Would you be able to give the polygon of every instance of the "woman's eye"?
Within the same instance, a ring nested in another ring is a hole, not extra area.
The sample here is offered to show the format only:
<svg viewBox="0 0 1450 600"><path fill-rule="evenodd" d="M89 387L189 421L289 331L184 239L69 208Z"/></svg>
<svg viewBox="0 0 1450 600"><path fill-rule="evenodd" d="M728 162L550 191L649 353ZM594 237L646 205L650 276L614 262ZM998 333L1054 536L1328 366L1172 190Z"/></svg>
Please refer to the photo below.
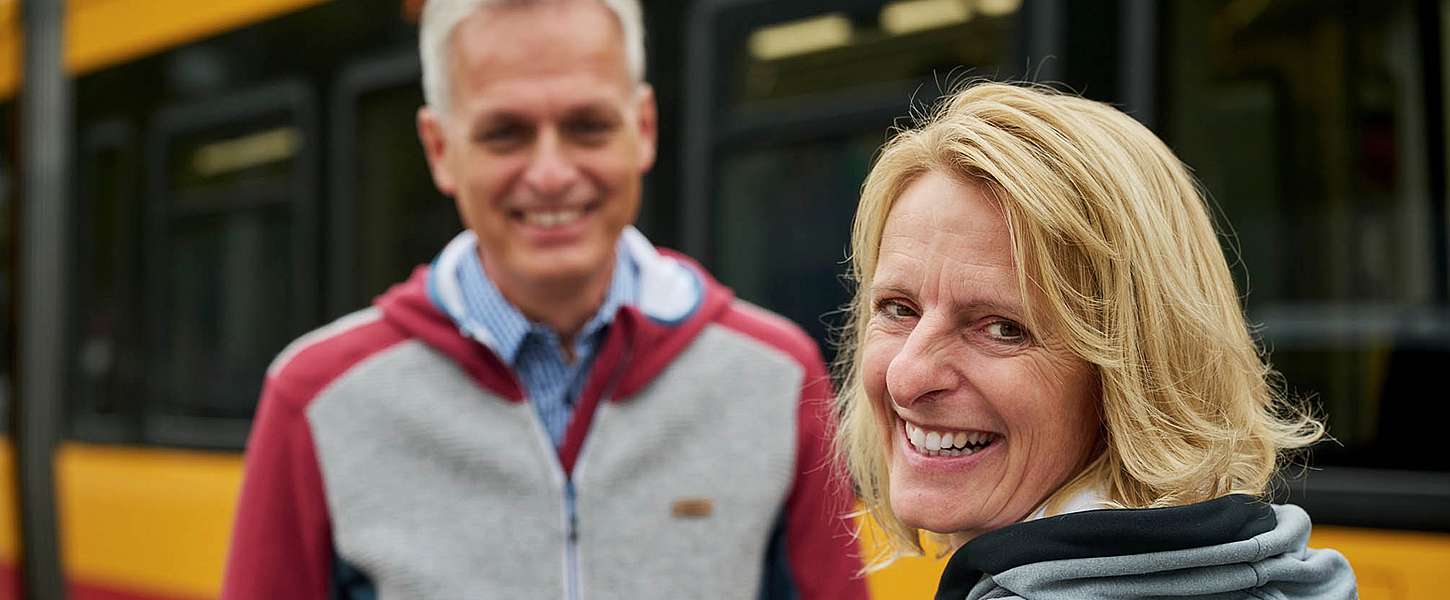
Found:
<svg viewBox="0 0 1450 600"><path fill-rule="evenodd" d="M1021 343L1027 339L1027 332L1019 325L1013 322L1004 320L999 320L988 324L986 330L989 336L1004 342Z"/></svg>
<svg viewBox="0 0 1450 600"><path fill-rule="evenodd" d="M899 320L909 318L915 316L915 311L900 302L893 300L886 300L878 303L877 308L878 312L893 320Z"/></svg>

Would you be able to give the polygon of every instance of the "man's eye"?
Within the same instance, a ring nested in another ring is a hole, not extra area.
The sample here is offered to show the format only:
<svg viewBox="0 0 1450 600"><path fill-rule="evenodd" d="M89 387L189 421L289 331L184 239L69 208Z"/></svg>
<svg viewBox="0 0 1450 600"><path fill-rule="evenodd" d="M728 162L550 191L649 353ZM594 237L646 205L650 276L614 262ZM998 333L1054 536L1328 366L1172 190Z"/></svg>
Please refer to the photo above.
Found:
<svg viewBox="0 0 1450 600"><path fill-rule="evenodd" d="M527 135L526 128L516 125L501 125L483 129L476 135L476 140L481 143L493 146L516 144L523 141Z"/></svg>
<svg viewBox="0 0 1450 600"><path fill-rule="evenodd" d="M614 130L614 124L601 120L585 120L571 123L567 126L567 131L573 136L587 140L594 140L602 138Z"/></svg>

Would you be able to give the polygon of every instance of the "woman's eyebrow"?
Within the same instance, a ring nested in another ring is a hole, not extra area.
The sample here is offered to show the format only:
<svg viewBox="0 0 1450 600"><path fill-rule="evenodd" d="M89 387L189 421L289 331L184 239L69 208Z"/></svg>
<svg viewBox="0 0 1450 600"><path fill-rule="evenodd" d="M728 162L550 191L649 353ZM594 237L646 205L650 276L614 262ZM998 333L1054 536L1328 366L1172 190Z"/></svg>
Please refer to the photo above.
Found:
<svg viewBox="0 0 1450 600"><path fill-rule="evenodd" d="M1010 303L992 300L972 300L957 305L958 310L964 311L971 310L998 313L1002 316L1006 316L1017 317L1022 311L1022 307Z"/></svg>
<svg viewBox="0 0 1450 600"><path fill-rule="evenodd" d="M916 292L907 286L894 282L887 282L880 284L873 283L870 289L873 295L881 295L890 294L908 296L914 296Z"/></svg>

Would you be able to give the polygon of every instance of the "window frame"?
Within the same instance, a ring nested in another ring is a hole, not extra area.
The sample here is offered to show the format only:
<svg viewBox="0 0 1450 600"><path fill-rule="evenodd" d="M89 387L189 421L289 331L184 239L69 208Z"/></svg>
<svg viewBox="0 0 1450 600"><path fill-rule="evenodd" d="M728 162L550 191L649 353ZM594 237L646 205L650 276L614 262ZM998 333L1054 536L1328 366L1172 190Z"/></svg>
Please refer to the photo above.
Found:
<svg viewBox="0 0 1450 600"><path fill-rule="evenodd" d="M147 373L143 406L141 438L145 444L234 450L243 448L253 420L249 418L211 418L176 415L164 412L157 376L168 345L169 319L157 312L167 309L171 283L167 268L171 254L170 231L177 212L169 173L173 144L187 135L265 115L287 114L287 121L303 135L299 150L291 159L294 176L287 188L292 220L292 284L295 311L285 321L290 330L303 331L316 323L319 311L317 276L320 195L317 188L319 138L315 112L315 94L307 81L293 78L266 83L207 100L169 106L158 111L145 137L146 210L146 311L152 318L146 320ZM223 210L248 207L243 203Z"/></svg>

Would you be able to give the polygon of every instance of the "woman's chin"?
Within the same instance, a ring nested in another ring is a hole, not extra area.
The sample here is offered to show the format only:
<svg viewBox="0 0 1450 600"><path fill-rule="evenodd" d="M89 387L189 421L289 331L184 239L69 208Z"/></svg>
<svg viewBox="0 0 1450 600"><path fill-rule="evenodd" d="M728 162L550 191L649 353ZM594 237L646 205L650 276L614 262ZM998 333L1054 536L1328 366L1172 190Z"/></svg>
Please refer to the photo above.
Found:
<svg viewBox="0 0 1450 600"><path fill-rule="evenodd" d="M977 525L970 516L955 513L947 507L939 506L922 506L912 501L902 502L893 499L892 506L892 511L903 524L911 528L933 533L945 535L953 534L972 528Z"/></svg>

